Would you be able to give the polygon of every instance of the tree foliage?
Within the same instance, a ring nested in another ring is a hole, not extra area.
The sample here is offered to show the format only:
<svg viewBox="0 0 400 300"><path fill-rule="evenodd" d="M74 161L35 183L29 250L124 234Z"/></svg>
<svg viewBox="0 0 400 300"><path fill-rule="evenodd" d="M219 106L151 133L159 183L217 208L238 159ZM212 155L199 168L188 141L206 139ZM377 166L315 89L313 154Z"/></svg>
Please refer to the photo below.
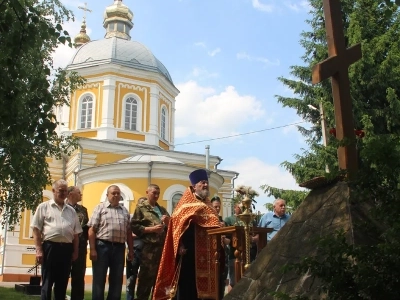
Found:
<svg viewBox="0 0 400 300"><path fill-rule="evenodd" d="M317 277L322 280L320 287L321 291L327 293L329 299L400 299L400 239L398 235L400 228L400 146L400 61L400 16L398 8L393 1L355 0L341 0L347 48L361 42L363 57L349 68L349 72L355 129L363 129L366 137L357 139L357 148L359 155L359 170L356 181L350 183L352 188L351 199L354 203L369 200L375 204L370 214L376 220L376 224L356 224L375 237L377 242L368 245L358 244L353 246L344 237L342 232L321 239L316 246L321 254L317 257L306 257L302 262L291 267L302 273ZM332 95L329 79L315 86L311 85L311 69L313 65L327 58L326 34L321 0L310 0L311 18L307 21L312 30L302 33L301 44L306 52L303 56L304 65L291 67L291 74L295 79L282 78L278 79L294 91L295 97L276 96L282 105L296 110L297 114L312 124L311 129L299 128L310 147L294 157L294 162L287 161L282 164L293 174L297 182L303 182L325 174L325 164L335 174L338 168L336 150L339 142L331 135L329 147L321 146L321 130L319 113L308 108L309 103L317 108L321 101L329 128L335 128ZM266 191L272 195L284 195L282 191L267 186ZM292 298L285 295L276 295L283 299L303 299L300 294Z"/></svg>
<svg viewBox="0 0 400 300"><path fill-rule="evenodd" d="M298 207L308 194L308 191L287 190L275 188L267 185L262 185L261 187L267 195L268 196L272 196L276 198L274 199L284 199L286 202L286 212L291 213ZM267 209L272 211L272 204L270 203L266 203L265 206Z"/></svg>
<svg viewBox="0 0 400 300"><path fill-rule="evenodd" d="M58 124L57 117L53 112L54 107L68 103L68 95L84 81L75 73L70 73L53 67L52 53L58 45L68 43L71 47L71 39L68 33L62 29L63 22L70 20L73 15L57 0L0 0L0 71L1 75L0 86L0 163L2 167L0 174L0 209L3 215L3 221L7 220L12 224L18 221L18 217L24 208L33 209L42 199L42 191L50 181L50 177L46 157L60 157L68 151L73 143L72 139L63 136L57 135L56 128Z"/></svg>

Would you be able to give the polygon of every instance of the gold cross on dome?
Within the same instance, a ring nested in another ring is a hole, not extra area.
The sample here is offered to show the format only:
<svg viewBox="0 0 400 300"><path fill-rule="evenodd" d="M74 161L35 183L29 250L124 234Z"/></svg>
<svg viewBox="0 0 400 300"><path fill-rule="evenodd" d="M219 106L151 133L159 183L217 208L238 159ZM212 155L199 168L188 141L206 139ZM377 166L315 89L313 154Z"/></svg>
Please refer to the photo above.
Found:
<svg viewBox="0 0 400 300"><path fill-rule="evenodd" d="M78 9L80 9L84 11L84 16L83 18L85 22L86 19L86 12L91 12L93 11L87 8L87 4L85 1L84 6L78 6Z"/></svg>

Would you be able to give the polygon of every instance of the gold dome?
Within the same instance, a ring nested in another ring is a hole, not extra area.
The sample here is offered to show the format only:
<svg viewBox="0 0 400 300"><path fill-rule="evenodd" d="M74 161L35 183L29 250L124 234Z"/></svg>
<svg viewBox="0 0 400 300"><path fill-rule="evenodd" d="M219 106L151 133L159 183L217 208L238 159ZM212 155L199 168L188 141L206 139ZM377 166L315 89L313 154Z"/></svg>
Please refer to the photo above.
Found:
<svg viewBox="0 0 400 300"><path fill-rule="evenodd" d="M82 46L82 45L87 43L90 42L90 37L87 35L86 30L86 24L85 20L84 20L81 26L81 29L79 34L75 36L74 40L74 44L75 48L78 48Z"/></svg>
<svg viewBox="0 0 400 300"><path fill-rule="evenodd" d="M133 20L133 13L127 6L122 3L122 0L115 0L113 5L107 7L104 14L104 19L103 26L106 30L105 38L116 37L128 40L130 40L130 31L133 27L132 18Z"/></svg>

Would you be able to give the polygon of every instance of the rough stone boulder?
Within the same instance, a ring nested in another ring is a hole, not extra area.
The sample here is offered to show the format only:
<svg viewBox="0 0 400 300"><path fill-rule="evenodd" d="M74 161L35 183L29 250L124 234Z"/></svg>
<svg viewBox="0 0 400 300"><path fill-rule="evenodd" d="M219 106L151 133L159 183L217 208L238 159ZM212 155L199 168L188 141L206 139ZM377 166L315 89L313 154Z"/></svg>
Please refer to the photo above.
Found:
<svg viewBox="0 0 400 300"><path fill-rule="evenodd" d="M348 243L374 243L375 238L367 234L356 225L369 220L367 214L370 207L366 202L355 204L350 202L348 184L342 181L329 186L311 191L310 193L285 225L259 254L257 258L231 292L225 296L223 300L259 300L274 299L269 293L275 291L285 293L292 296L297 295L307 296L312 299L320 299L324 297L318 294L318 280L308 276L301 276L291 271L283 275L282 268L285 264L298 262L304 257L317 257L317 252L314 241L320 237L332 234L339 229L344 229Z"/></svg>

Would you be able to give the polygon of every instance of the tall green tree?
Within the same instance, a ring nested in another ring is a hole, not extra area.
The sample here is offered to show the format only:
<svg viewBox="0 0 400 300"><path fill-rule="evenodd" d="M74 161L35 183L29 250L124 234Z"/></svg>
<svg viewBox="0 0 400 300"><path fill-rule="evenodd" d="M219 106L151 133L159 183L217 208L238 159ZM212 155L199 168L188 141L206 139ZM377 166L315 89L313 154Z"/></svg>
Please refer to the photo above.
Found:
<svg viewBox="0 0 400 300"><path fill-rule="evenodd" d="M386 5L383 1L367 0L341 0L347 47L361 42L363 58L349 68L355 128L365 131L365 138L356 140L359 154L359 172L356 180L352 184L352 201L372 200L375 205L370 212L377 221L377 224L362 224L368 232L376 237L376 245L348 245L342 234L323 238L316 247L320 250L320 258L307 258L293 267L298 271L322 279L321 290L328 293L328 299L399 299L400 257L399 219L400 211L400 122L399 118L400 110L400 19L398 7L394 4ZM278 78L298 96L290 98L278 96L278 101L287 107L295 109L300 116L312 124L311 129L299 128L309 145L309 149L295 156L295 162L284 161L283 165L291 172L299 183L324 174L325 163L334 174L337 169L336 149L339 143L331 135L329 147L321 147L321 130L318 112L309 110L307 104L318 107L319 101L323 103L329 128L335 128L330 82L327 81L315 86L311 85L311 67L327 57L327 51L322 4L322 0L311 0L311 18L308 22L312 29L302 34L301 43L305 50L303 58L304 66L292 66L291 73L296 79Z"/></svg>
<svg viewBox="0 0 400 300"><path fill-rule="evenodd" d="M56 133L56 128L58 124L57 117L53 112L54 107L68 103L69 94L84 81L74 73L67 74L64 70L56 70L53 66L52 54L58 45L67 43L72 47L70 36L62 27L63 22L70 20L73 15L57 0L0 0L0 164L0 209L4 220L12 224L17 222L21 211L34 208L42 199L42 191L50 181L50 177L46 157L60 157L69 150L72 140Z"/></svg>

